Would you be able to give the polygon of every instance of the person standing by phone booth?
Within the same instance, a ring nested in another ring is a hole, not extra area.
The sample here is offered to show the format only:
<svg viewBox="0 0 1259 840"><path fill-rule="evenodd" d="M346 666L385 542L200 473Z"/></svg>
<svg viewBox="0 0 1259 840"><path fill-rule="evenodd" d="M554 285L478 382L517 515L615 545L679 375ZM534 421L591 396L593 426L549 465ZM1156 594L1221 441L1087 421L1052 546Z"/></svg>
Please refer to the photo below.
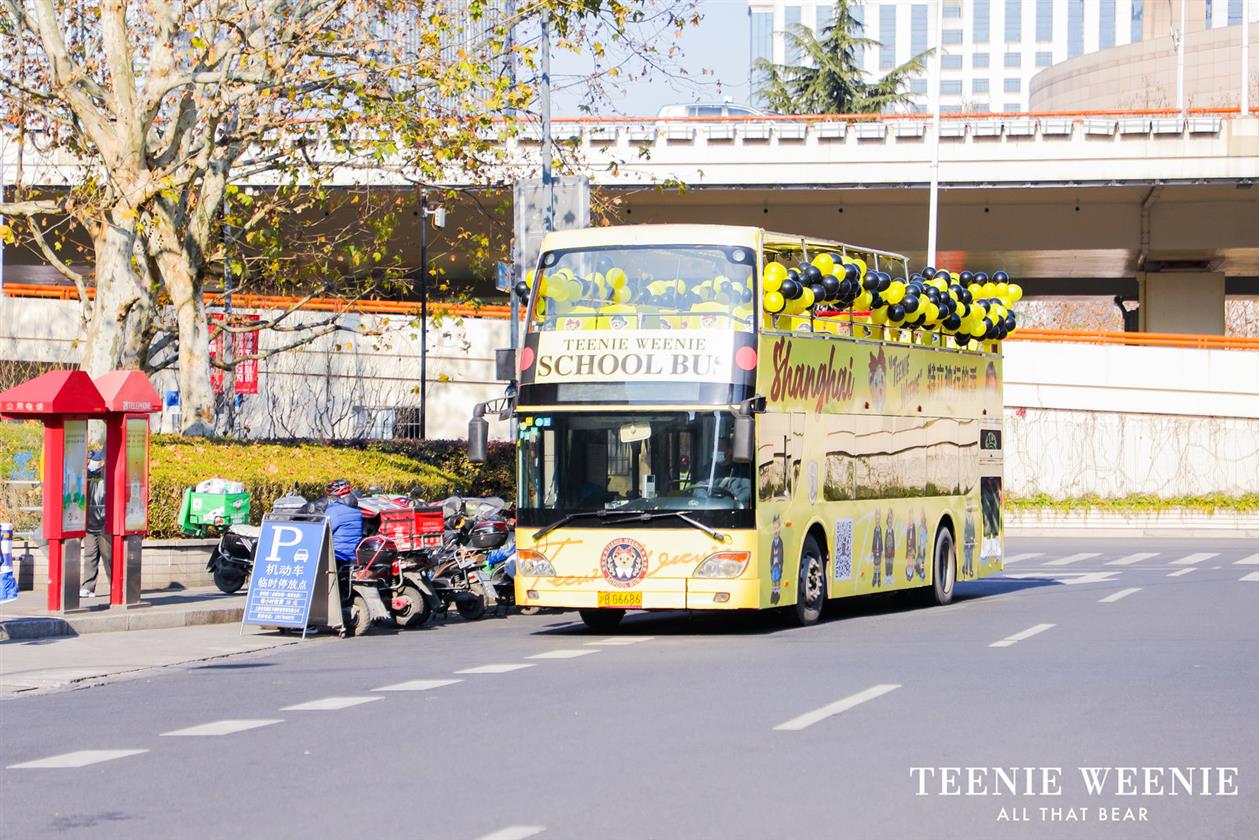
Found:
<svg viewBox="0 0 1259 840"><path fill-rule="evenodd" d="M95 384L105 404L106 443L105 448L106 511L105 532L112 543L111 605L138 606L141 602L142 543L147 530L149 485L150 415L161 410L162 402L147 376L141 371L112 371L96 378Z"/></svg>
<svg viewBox="0 0 1259 840"><path fill-rule="evenodd" d="M0 416L5 419L38 420L44 424L44 450L42 530L48 545L48 579L47 608L52 613L79 608L80 543L87 526L88 420L105 415L105 403L91 378L83 371L52 371L0 393Z"/></svg>

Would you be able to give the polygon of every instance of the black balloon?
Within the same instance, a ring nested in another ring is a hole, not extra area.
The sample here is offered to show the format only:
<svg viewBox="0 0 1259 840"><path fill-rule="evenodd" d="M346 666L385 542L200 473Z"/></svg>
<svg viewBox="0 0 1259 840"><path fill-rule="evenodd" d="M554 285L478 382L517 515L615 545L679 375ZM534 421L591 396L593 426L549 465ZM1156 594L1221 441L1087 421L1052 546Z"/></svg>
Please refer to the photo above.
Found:
<svg viewBox="0 0 1259 840"><path fill-rule="evenodd" d="M902 305L907 313L914 313L919 307L920 301L918 296L914 295L907 295L903 300Z"/></svg>
<svg viewBox="0 0 1259 840"><path fill-rule="evenodd" d="M922 270L921 275L926 279L930 279L934 277L936 273L936 269L932 266L928 266Z"/></svg>
<svg viewBox="0 0 1259 840"><path fill-rule="evenodd" d="M779 290L783 297L788 300L793 300L798 298L802 295L803 285L798 279L790 277L783 281Z"/></svg>
<svg viewBox="0 0 1259 840"><path fill-rule="evenodd" d="M825 289L827 299L834 299L838 298L841 287L841 281L833 275L825 275L822 280L822 284Z"/></svg>
<svg viewBox="0 0 1259 840"><path fill-rule="evenodd" d="M884 273L879 278L878 292L886 292L892 282L890 276Z"/></svg>
<svg viewBox="0 0 1259 840"><path fill-rule="evenodd" d="M851 298L857 296L859 289L859 284L846 278L838 284L839 294L841 298ZM870 290L872 286L866 285L865 289ZM872 279L867 276L866 281L867 283Z"/></svg>
<svg viewBox="0 0 1259 840"><path fill-rule="evenodd" d="M920 282L924 279L921 273L913 273L910 277L908 282L912 283L916 282Z"/></svg>
<svg viewBox="0 0 1259 840"><path fill-rule="evenodd" d="M526 299L529 294L529 286L525 281L521 280L516 282L514 285L514 291L517 296L522 299Z"/></svg>
<svg viewBox="0 0 1259 840"><path fill-rule="evenodd" d="M943 321L942 323L945 328L949 330L956 330L960 328L961 324L961 319L957 314L952 314Z"/></svg>
<svg viewBox="0 0 1259 840"><path fill-rule="evenodd" d="M805 282L810 285L821 281L822 275L820 269L816 266L809 264L803 268L801 273Z"/></svg>
<svg viewBox="0 0 1259 840"><path fill-rule="evenodd" d="M845 279L856 281L860 278L860 272L856 265L850 263L844 264L843 268L845 276Z"/></svg>
<svg viewBox="0 0 1259 840"><path fill-rule="evenodd" d="M869 272L861 282L862 287L869 291L873 291L877 290L880 280L877 274L873 272Z"/></svg>
<svg viewBox="0 0 1259 840"><path fill-rule="evenodd" d="M979 272L974 275L974 282L978 284L982 284L987 282L989 280L989 276L983 272Z"/></svg>
<svg viewBox="0 0 1259 840"><path fill-rule="evenodd" d="M940 301L940 294L938 290L933 287L929 287L925 290L925 294L932 303L939 305Z"/></svg>
<svg viewBox="0 0 1259 840"><path fill-rule="evenodd" d="M1009 282L1009 275L1005 271L999 270L992 275L992 282L996 283Z"/></svg>
<svg viewBox="0 0 1259 840"><path fill-rule="evenodd" d="M968 284L974 281L975 277L974 273L967 271L963 271L960 275L960 282L963 284Z"/></svg>
<svg viewBox="0 0 1259 840"><path fill-rule="evenodd" d="M788 272L788 279L798 282L802 281L801 280L801 275L799 271L795 268L789 268L787 274Z"/></svg>
<svg viewBox="0 0 1259 840"><path fill-rule="evenodd" d="M825 287L821 282L818 282L813 284L809 287L813 293L815 302L822 302L828 299L827 291Z"/></svg>
<svg viewBox="0 0 1259 840"><path fill-rule="evenodd" d="M878 292L871 292L871 300L870 309L876 309L885 305L885 302Z"/></svg>
<svg viewBox="0 0 1259 840"><path fill-rule="evenodd" d="M889 306L887 312L889 320L895 321L899 321L903 320L906 314L905 307L901 304L894 304Z"/></svg>
<svg viewBox="0 0 1259 840"><path fill-rule="evenodd" d="M1012 332L1016 327L1016 321L1013 313L1008 313L1002 321L1003 325L1007 332Z"/></svg>

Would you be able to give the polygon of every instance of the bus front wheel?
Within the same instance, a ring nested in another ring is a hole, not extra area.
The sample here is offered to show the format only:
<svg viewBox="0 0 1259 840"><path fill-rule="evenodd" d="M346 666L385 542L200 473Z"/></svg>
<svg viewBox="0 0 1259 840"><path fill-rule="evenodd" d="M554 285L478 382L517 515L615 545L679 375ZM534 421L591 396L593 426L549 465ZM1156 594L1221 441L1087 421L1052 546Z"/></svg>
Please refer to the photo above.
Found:
<svg viewBox="0 0 1259 840"><path fill-rule="evenodd" d="M925 589L924 594L927 605L942 606L949 604L953 599L956 576L956 554L953 536L947 528L941 527L937 535L934 551L932 585Z"/></svg>
<svg viewBox="0 0 1259 840"><path fill-rule="evenodd" d="M579 611L582 621L592 630L599 632L610 632L620 624L625 614L625 610L613 609L584 609Z"/></svg>
<svg viewBox="0 0 1259 840"><path fill-rule="evenodd" d="M804 540L801 553L796 602L792 608L791 617L797 626L806 626L814 624L819 620L825 599L825 565L821 549L812 535L807 535Z"/></svg>

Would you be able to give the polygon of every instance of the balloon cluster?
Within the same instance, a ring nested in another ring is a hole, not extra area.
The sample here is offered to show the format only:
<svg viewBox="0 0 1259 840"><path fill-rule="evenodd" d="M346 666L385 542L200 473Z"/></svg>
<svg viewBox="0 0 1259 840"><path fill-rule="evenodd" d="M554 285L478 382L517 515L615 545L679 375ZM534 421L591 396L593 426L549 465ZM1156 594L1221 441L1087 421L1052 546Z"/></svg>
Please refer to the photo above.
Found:
<svg viewBox="0 0 1259 840"><path fill-rule="evenodd" d="M964 341L1004 340L1018 325L1011 307L1022 298L1023 291L1003 270L992 273L963 271L959 273L928 267L902 281L881 270L868 270L863 259L821 254L793 269L776 262L767 264L763 273L764 307L767 313L798 315L810 310L816 315L828 310L852 309L869 312L869 320L876 324L915 329L934 329Z"/></svg>
<svg viewBox="0 0 1259 840"><path fill-rule="evenodd" d="M593 272L580 277L565 267L542 277L538 301L549 300L562 304L594 303L647 304L658 307L684 308L701 303L716 301L730 306L751 303L753 295L750 281L739 282L722 275L702 281L631 279L624 270L614 267L604 272ZM523 299L527 297L535 282L535 273L530 271L526 279L515 283L515 293Z"/></svg>

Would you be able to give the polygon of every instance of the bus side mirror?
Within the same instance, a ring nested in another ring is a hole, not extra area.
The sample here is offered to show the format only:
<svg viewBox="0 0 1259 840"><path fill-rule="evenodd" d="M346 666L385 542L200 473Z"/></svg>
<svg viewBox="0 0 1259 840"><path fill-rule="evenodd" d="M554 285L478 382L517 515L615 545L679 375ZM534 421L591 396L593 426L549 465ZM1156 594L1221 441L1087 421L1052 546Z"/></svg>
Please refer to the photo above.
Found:
<svg viewBox="0 0 1259 840"><path fill-rule="evenodd" d="M487 459L489 422L481 416L475 416L469 421L468 434L468 447L467 451L469 461L473 463L484 463Z"/></svg>
<svg viewBox="0 0 1259 840"><path fill-rule="evenodd" d="M732 459L734 463L749 464L755 460L755 448L754 417L749 414L735 414L733 424Z"/></svg>
<svg viewBox="0 0 1259 840"><path fill-rule="evenodd" d="M495 361L496 379L500 381L514 381L516 378L516 350L513 348L500 348L495 350Z"/></svg>

